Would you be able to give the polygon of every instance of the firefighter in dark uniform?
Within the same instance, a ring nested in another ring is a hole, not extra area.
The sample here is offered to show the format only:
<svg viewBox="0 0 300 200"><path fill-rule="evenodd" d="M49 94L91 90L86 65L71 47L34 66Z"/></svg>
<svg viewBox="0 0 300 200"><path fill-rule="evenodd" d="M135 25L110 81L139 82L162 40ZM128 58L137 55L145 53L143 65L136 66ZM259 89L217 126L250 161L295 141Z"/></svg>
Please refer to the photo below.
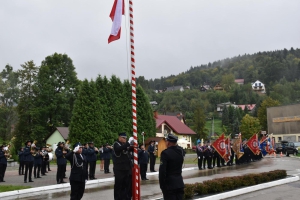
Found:
<svg viewBox="0 0 300 200"><path fill-rule="evenodd" d="M198 143L196 147L196 151L198 159L198 166L199 170L200 170L204 169L202 168L203 156L203 148L201 144L201 141L199 140L196 142Z"/></svg>
<svg viewBox="0 0 300 200"><path fill-rule="evenodd" d="M89 163L89 179L91 180L96 179L95 176L96 163L97 159L98 150L95 146L94 148L94 143L92 142L90 142L88 143L89 147L87 149L87 159Z"/></svg>
<svg viewBox="0 0 300 200"><path fill-rule="evenodd" d="M138 152L138 162L140 166L140 171L141 179L144 180L149 180L146 176L147 168L149 160L149 155L147 151L146 151L144 146L142 143L139 148L140 148Z"/></svg>
<svg viewBox="0 0 300 200"><path fill-rule="evenodd" d="M40 174L41 170L42 162L42 152L41 152L39 147L35 147L36 151L36 153L34 155L34 176L35 180L37 178L41 178Z"/></svg>
<svg viewBox="0 0 300 200"><path fill-rule="evenodd" d="M110 173L112 173L109 170L110 160L111 158L112 148L108 143L104 145L103 146L103 150L102 157L104 161L104 172L105 174Z"/></svg>
<svg viewBox="0 0 300 200"><path fill-rule="evenodd" d="M163 150L161 154L160 164L159 171L159 183L163 194L164 200L182 200L184 195L184 184L182 176L182 167L184 159L184 155L185 155L183 150L181 147L177 146L177 142L178 138L174 135L170 134L169 133L166 139L166 143L167 149Z"/></svg>
<svg viewBox="0 0 300 200"><path fill-rule="evenodd" d="M87 166L87 161L86 156L82 154L82 146L79 142L73 145L73 151L69 151L66 156L66 159L70 161L71 165L71 171L69 179L71 187L70 199L73 200L80 200L82 197L84 193L85 188L85 184L88 178Z"/></svg>
<svg viewBox="0 0 300 200"><path fill-rule="evenodd" d="M66 151L65 152L63 146L65 145L61 142L60 142L56 145L58 146L56 150L55 149L55 153L57 160L57 172L56 176L57 184L65 183L67 183L63 181L65 171L64 171L66 163L67 162L65 156L67 152Z"/></svg>
<svg viewBox="0 0 300 200"><path fill-rule="evenodd" d="M5 174L7 166L7 154L6 154L4 149L5 147L5 145L1 145L0 148L0 182L5 182L4 179Z"/></svg>
<svg viewBox="0 0 300 200"><path fill-rule="evenodd" d="M205 163L206 165L205 161L207 161L207 165L208 169L213 169L212 166L212 165L213 149L211 148L210 141L207 141L203 151L204 157L204 163L203 165L205 170Z"/></svg>
<svg viewBox="0 0 300 200"><path fill-rule="evenodd" d="M31 155L36 152L33 149L31 152L31 147L32 141L29 140L25 142L25 146L23 152L24 158L25 172L24 179L24 183L27 183L27 177L29 178L29 182L33 182L32 179L32 171L34 160L33 156Z"/></svg>
<svg viewBox="0 0 300 200"><path fill-rule="evenodd" d="M115 185L114 183L114 199L117 200L130 200L132 196L132 186L131 188L132 180L131 182L132 164L129 152L130 148L130 144L126 141L127 139L126 133L120 133L117 141L114 143L113 147L115 156L114 161Z"/></svg>
<svg viewBox="0 0 300 200"><path fill-rule="evenodd" d="M18 153L19 161L19 175L24 175L24 157L23 152L23 148L24 147L20 148Z"/></svg>
<svg viewBox="0 0 300 200"><path fill-rule="evenodd" d="M154 168L155 168L155 164L156 158L155 153L156 151L155 142L153 139L150 143L149 148L148 146L148 151L150 158L150 171L152 172L156 172Z"/></svg>

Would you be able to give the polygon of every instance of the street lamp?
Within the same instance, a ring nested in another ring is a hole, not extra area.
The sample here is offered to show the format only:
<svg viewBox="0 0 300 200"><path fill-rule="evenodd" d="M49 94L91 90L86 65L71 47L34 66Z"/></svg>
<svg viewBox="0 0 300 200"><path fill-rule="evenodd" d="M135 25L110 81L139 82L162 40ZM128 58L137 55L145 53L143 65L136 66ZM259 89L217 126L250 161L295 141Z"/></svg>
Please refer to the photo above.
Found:
<svg viewBox="0 0 300 200"><path fill-rule="evenodd" d="M145 132L142 132L141 134L143 137L143 145L145 146L144 142L144 138Z"/></svg>

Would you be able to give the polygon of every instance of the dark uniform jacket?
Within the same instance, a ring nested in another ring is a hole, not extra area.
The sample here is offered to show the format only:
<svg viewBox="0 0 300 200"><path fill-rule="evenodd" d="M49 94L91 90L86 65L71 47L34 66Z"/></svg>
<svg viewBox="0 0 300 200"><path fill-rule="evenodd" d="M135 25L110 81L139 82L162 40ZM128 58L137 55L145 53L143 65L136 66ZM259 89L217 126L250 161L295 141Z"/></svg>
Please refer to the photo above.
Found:
<svg viewBox="0 0 300 200"><path fill-rule="evenodd" d="M98 151L95 151L94 147L91 147L87 148L86 154L87 156L87 160L88 162L92 162L97 160L97 157Z"/></svg>
<svg viewBox="0 0 300 200"><path fill-rule="evenodd" d="M7 160L5 156L5 152L1 149L0 150L0 164L7 164Z"/></svg>
<svg viewBox="0 0 300 200"><path fill-rule="evenodd" d="M34 157L34 165L41 165L42 163L42 155L38 154L37 153Z"/></svg>
<svg viewBox="0 0 300 200"><path fill-rule="evenodd" d="M213 155L213 150L210 146L208 147L209 146L204 146L203 151L203 155L206 157L212 157Z"/></svg>
<svg viewBox="0 0 300 200"><path fill-rule="evenodd" d="M148 164L149 160L149 156L148 152L147 152L144 150L139 150L138 153L138 160L139 164Z"/></svg>
<svg viewBox="0 0 300 200"><path fill-rule="evenodd" d="M203 150L202 146L197 145L196 148L196 152L198 157L203 156Z"/></svg>
<svg viewBox="0 0 300 200"><path fill-rule="evenodd" d="M132 166L131 159L130 161L130 156L128 148L130 147L130 144L127 142L124 144L118 141L116 141L113 147L115 156L114 161L114 169L121 170L130 170Z"/></svg>
<svg viewBox="0 0 300 200"><path fill-rule="evenodd" d="M112 149L105 147L103 147L102 159L107 160L105 159L110 159L111 157L111 155Z"/></svg>
<svg viewBox="0 0 300 200"><path fill-rule="evenodd" d="M82 155L71 152L70 150L70 152L66 154L66 159L70 161L71 165L71 171L69 180L71 181L84 182L88 179L87 164L87 160L85 155L81 154ZM76 156L76 159L74 159L74 156ZM77 163L76 165L76 161L77 159Z"/></svg>
<svg viewBox="0 0 300 200"><path fill-rule="evenodd" d="M24 158L23 151L19 151L18 153L19 161L20 162L24 161Z"/></svg>
<svg viewBox="0 0 300 200"><path fill-rule="evenodd" d="M149 153L152 154L150 153L154 154L155 152L155 145L149 145L148 150Z"/></svg>
<svg viewBox="0 0 300 200"><path fill-rule="evenodd" d="M164 150L161 154L160 164L159 171L159 178L160 188L163 190L173 190L181 188L184 188L184 185L182 175L182 168L184 157L184 153L183 149L177 146L171 146Z"/></svg>
<svg viewBox="0 0 300 200"><path fill-rule="evenodd" d="M63 149L61 147L57 147L56 151L55 149L55 153L57 160L57 165L65 165L67 163L66 159L63 154Z"/></svg>
<svg viewBox="0 0 300 200"><path fill-rule="evenodd" d="M27 146L23 148L24 161L27 162L33 162L34 160L34 159L30 151L31 149L32 148Z"/></svg>

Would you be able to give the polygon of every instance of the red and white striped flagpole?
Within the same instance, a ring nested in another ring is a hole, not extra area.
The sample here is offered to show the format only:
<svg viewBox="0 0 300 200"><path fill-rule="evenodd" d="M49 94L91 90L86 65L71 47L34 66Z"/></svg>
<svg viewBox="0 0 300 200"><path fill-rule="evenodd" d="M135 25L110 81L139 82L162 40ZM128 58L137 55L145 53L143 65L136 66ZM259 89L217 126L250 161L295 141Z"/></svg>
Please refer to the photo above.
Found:
<svg viewBox="0 0 300 200"><path fill-rule="evenodd" d="M134 146L137 147L138 145L137 138L138 140L137 133L137 115L136 106L137 108L136 101L136 90L135 69L135 64L134 43L134 37L133 16L133 4L132 0L129 0L129 5L130 25L130 34L131 54L131 75L132 95L132 110L133 124L133 128ZM138 159L138 155L137 148L134 148L134 166L132 176L132 183L133 188L132 199L135 200L140 200L140 179L139 172Z"/></svg>

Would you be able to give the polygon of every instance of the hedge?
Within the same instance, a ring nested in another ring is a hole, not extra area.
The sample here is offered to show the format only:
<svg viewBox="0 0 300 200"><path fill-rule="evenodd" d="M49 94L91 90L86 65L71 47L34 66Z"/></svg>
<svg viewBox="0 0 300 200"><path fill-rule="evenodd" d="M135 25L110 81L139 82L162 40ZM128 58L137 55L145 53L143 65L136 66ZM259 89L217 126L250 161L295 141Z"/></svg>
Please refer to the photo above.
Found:
<svg viewBox="0 0 300 200"><path fill-rule="evenodd" d="M214 179L212 180L203 181L203 183L187 184L185 184L184 193L184 197L185 199L189 199L196 195L197 196L219 193L236 189L243 187L251 186L276 180L284 178L287 176L286 170L274 170L274 171L259 173L261 174L248 174L241 176L227 177Z"/></svg>

